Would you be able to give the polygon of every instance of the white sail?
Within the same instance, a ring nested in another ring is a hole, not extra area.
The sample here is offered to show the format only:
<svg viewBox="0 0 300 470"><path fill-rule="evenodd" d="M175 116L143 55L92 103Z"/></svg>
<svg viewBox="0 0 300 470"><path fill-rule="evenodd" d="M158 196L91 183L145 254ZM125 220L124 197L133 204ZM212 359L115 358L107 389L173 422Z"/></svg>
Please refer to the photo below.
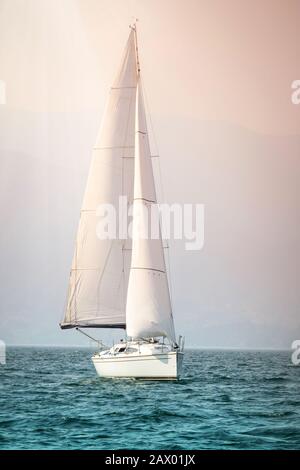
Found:
<svg viewBox="0 0 300 470"><path fill-rule="evenodd" d="M76 326L93 327L120 327L125 328L125 311L128 280L131 258L131 242L122 240L100 240L96 234L97 225L99 221L96 211L100 204L110 203L118 210L119 195L127 196L129 203L133 200L134 149L135 109L137 78L137 66L135 44L135 33L133 29L129 37L120 69L111 91L101 130L93 151L93 157L81 211L75 250L70 277L67 305L64 319L61 328L68 328Z"/></svg>
<svg viewBox="0 0 300 470"><path fill-rule="evenodd" d="M175 334L163 248L160 230L158 239L144 237L148 232L149 212L151 207L157 207L154 181L147 130L142 92L140 82L137 88L136 111L135 146L134 193L132 237L132 256L126 308L126 328L128 336L135 338L145 338L160 336L168 337L171 341L175 343ZM153 227L155 217L159 218L159 213L155 209L151 223ZM159 220L156 221L159 225Z"/></svg>

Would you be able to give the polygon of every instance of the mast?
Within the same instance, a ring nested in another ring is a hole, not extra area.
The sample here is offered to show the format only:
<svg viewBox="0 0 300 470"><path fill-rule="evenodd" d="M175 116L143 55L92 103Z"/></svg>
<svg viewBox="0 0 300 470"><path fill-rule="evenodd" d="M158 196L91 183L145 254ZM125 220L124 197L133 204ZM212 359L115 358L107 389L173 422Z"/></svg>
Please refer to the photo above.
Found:
<svg viewBox="0 0 300 470"><path fill-rule="evenodd" d="M129 27L133 30L134 36L135 49L136 59L136 65L137 75L139 78L140 72L140 66L138 48L137 31L137 23L138 19L136 17L135 22L132 26Z"/></svg>

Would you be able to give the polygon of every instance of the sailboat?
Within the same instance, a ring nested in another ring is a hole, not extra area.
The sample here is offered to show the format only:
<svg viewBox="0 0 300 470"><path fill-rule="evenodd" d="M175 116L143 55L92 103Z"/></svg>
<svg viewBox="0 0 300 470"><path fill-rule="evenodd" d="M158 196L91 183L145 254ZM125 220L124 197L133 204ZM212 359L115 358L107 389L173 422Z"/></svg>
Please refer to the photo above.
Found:
<svg viewBox="0 0 300 470"><path fill-rule="evenodd" d="M101 129L93 151L93 156L81 210L75 249L70 276L67 303L64 318L60 325L62 329L75 328L121 328L126 330L126 338L111 348L101 349L93 355L92 360L99 377L121 377L159 379L176 379L180 377L183 359L183 337L176 340L161 230L156 238L140 236L147 223L145 213L157 205L156 195L139 62L136 23L131 28L119 71L111 89ZM125 239L119 236L114 239L97 236L98 211L99 205L109 204L118 209L119 196L127 197L128 205L132 203L132 236Z"/></svg>

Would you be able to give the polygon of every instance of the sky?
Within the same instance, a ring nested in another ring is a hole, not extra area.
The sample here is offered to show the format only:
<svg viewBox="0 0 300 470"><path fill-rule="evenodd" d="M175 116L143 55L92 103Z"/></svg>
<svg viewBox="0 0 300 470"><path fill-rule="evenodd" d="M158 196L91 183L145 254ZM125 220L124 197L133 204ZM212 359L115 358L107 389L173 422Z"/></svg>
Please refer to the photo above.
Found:
<svg viewBox="0 0 300 470"><path fill-rule="evenodd" d="M0 0L0 97L5 83L5 98L0 105L0 212L1 216L0 249L0 338L10 344L48 344L59 345L86 344L86 340L74 331L61 331L58 326L63 314L77 223L93 147L104 110L106 99L121 57L129 31L128 25L137 17L141 68L152 124L152 149L160 158L165 202L189 202L205 204L205 242L202 251L186 251L182 241L170 241L172 299L177 333L186 335L186 345L192 347L289 348L293 339L300 339L300 221L300 107L291 102L291 83L300 77L300 1L293 0L116 0ZM109 342L121 332L95 331L95 335Z"/></svg>

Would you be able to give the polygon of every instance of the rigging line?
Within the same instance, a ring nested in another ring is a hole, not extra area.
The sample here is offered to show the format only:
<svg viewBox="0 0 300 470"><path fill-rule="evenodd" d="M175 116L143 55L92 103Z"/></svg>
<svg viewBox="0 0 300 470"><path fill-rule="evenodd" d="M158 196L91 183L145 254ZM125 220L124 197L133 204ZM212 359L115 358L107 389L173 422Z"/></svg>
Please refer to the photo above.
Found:
<svg viewBox="0 0 300 470"><path fill-rule="evenodd" d="M101 347L102 348L109 349L109 347L104 344L103 343L102 341L94 338L85 332L83 331L78 327L76 327L76 331L78 331L79 332L93 341L97 343L99 348Z"/></svg>
<svg viewBox="0 0 300 470"><path fill-rule="evenodd" d="M160 155L158 144L155 131L148 99L146 87L142 76L140 76L140 80L142 84L143 92L145 100L145 105L152 135L154 144L156 149L157 157L161 156ZM171 269L170 254L167 248L167 259L169 278L169 290L171 302L172 305L173 290L173 286ZM159 183L161 194L161 202L165 202L165 198L163 184L162 173L161 169L160 158L158 158L158 165Z"/></svg>
<svg viewBox="0 0 300 470"><path fill-rule="evenodd" d="M121 187L121 194L124 195L125 177L125 171L124 167L125 163L124 159L126 158L125 155L126 147L125 145L128 139L130 119L132 110L133 101L135 106L135 99L133 100L133 96L131 96L129 104L128 109L124 139L122 153L122 164ZM126 305L127 291L126 285L125 264L125 254L123 249L126 243L126 239L122 245L122 270L120 284L121 295L123 307L124 311L126 309ZM122 209L121 218L122 229L123 228L124 222L124 215ZM118 233L120 229L118 226ZM132 145L131 148L135 148ZM128 226L127 231L128 233Z"/></svg>
<svg viewBox="0 0 300 470"><path fill-rule="evenodd" d="M155 157L159 157L160 155L159 149L153 122L151 114L151 110L149 104L146 87L144 81L143 77L141 75L140 80L142 83L143 94L145 99L145 105L147 112L147 117L148 117L154 144L155 146L156 152ZM162 182L162 178L160 160L158 160L159 178L159 183L161 187L160 189L161 191L161 197L163 203L165 200L164 191Z"/></svg>

